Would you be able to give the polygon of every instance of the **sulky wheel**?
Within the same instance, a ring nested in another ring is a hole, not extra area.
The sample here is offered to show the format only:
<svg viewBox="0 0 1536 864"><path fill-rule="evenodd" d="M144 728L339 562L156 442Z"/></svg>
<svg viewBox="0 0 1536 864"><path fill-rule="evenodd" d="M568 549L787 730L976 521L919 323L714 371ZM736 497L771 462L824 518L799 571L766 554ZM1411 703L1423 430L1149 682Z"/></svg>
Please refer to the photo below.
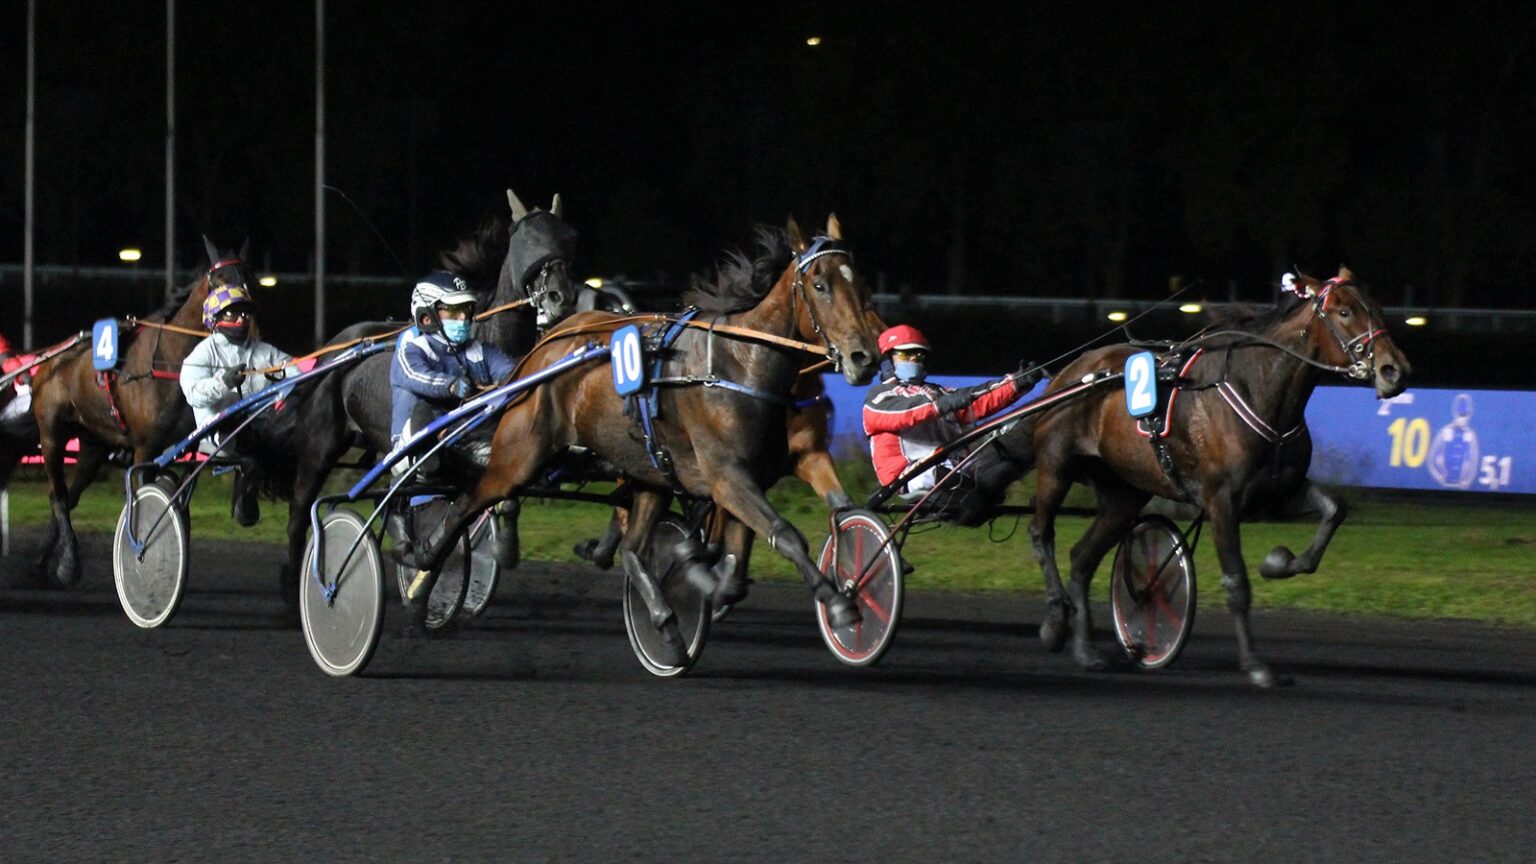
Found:
<svg viewBox="0 0 1536 864"><path fill-rule="evenodd" d="M1141 516L1122 540L1114 560L1111 591L1111 607L1117 639L1130 658L1144 669L1158 669L1171 664L1182 650L1192 629L1196 610L1196 584L1194 564L1184 536L1172 522L1162 515Z"/></svg>
<svg viewBox="0 0 1536 864"><path fill-rule="evenodd" d="M470 538L470 567L462 609L463 613L473 618L482 614L494 594L499 578L500 566L496 560L495 550L500 531L497 520L489 509L472 523L468 533Z"/></svg>
<svg viewBox="0 0 1536 864"><path fill-rule="evenodd" d="M854 666L868 666L877 662L890 646L899 624L903 595L903 578L898 552L882 519L874 513L863 510L848 510L836 516L836 534L825 543L818 562L820 570L842 592L855 600L862 620L850 626L833 628L825 604L815 603L818 626L828 648L843 663Z"/></svg>
<svg viewBox="0 0 1536 864"><path fill-rule="evenodd" d="M439 569L423 613L419 615L419 622L429 632L441 630L452 622L466 601L466 597L476 575L472 569L474 556L466 557L462 538ZM444 498L436 498L409 509L403 523L418 544L430 534L432 526L442 521L450 502ZM414 568L395 562L394 567L402 603L406 603L408 589L417 574ZM394 537L395 542L400 543L402 538ZM490 577L493 588L495 574ZM492 547L486 547L487 555Z"/></svg>
<svg viewBox="0 0 1536 864"><path fill-rule="evenodd" d="M322 519L323 542L318 544L320 556L316 566L317 539L313 534L306 547L301 574L300 608L302 628L312 658L323 671L332 676L347 676L357 673L368 663L377 645L384 616L384 566L377 542L367 531L363 519L349 510L337 510Z"/></svg>
<svg viewBox="0 0 1536 864"><path fill-rule="evenodd" d="M184 592L188 573L189 536L184 511L172 505L170 495L160 485L146 484L134 491L132 507L125 505L118 521L113 545L113 569L115 586L122 608L133 623L142 628L155 628L163 625L176 613ZM133 522L133 540L128 536L130 509ZM133 544L134 538L142 545L136 550Z"/></svg>
<svg viewBox="0 0 1536 864"><path fill-rule="evenodd" d="M688 527L681 518L667 513L652 528L648 554L643 564L660 586L662 595L676 616L676 623L686 646L687 663L675 666L663 660L666 656L660 633L652 622L640 590L626 573L623 606L624 619L631 647L642 665L651 673L660 677L673 677L688 671L702 654L711 618L710 596L693 585L686 576L682 562L675 557L674 551L688 536Z"/></svg>

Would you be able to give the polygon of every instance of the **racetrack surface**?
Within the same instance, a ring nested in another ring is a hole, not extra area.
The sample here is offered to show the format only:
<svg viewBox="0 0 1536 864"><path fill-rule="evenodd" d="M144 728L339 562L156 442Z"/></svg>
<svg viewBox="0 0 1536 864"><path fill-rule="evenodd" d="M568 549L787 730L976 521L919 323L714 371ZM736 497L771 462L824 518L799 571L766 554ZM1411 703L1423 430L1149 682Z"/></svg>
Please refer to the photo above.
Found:
<svg viewBox="0 0 1536 864"><path fill-rule="evenodd" d="M381 647L363 677L334 681L318 671L275 597L276 546L197 541L194 525L192 579L180 613L165 630L139 631L122 615L112 588L106 536L85 535L86 581L72 592L0 589L5 746L0 751L0 792L6 810L2 861L831 861L1307 861L1536 861L1536 634L1451 622L1417 623L1260 611L1254 618L1260 648L1296 685L1259 693L1236 671L1230 626L1214 579L1207 578L1195 638L1173 669L1153 674L1088 674L1038 647L1039 600L1001 595L910 594L901 634L878 668L844 669L823 648L803 589L765 584L713 631L702 661L687 678L655 680L635 662L622 628L619 577L580 565L526 564L507 577L487 615L448 639L404 639L400 613L387 619Z"/></svg>

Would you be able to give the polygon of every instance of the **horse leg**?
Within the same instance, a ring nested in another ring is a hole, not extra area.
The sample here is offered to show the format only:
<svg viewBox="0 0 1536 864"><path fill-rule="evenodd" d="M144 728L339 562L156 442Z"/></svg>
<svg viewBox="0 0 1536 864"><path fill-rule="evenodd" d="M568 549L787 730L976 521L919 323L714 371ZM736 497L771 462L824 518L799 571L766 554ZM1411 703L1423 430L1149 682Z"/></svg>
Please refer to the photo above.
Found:
<svg viewBox="0 0 1536 864"><path fill-rule="evenodd" d="M71 491L65 475L64 464L66 437L57 432L44 438L43 449L45 469L48 479L52 532L48 545L44 548L41 564L44 575L52 577L55 583L62 587L72 587L80 581L80 567L77 541L70 518L70 503Z"/></svg>
<svg viewBox="0 0 1536 864"><path fill-rule="evenodd" d="M614 556L624 532L624 509L615 507L612 512L606 531L601 538L589 538L577 543L573 550L578 557L590 561L601 570L608 570L612 565Z"/></svg>
<svg viewBox="0 0 1536 864"><path fill-rule="evenodd" d="M510 498L499 503L493 507L493 518L497 519L497 541L493 551L495 560L500 567L509 570L516 568L520 562L520 539L518 533L518 522L521 504L520 499Z"/></svg>
<svg viewBox="0 0 1536 864"><path fill-rule="evenodd" d="M758 485L746 471L737 466L730 466L716 473L711 488L711 498L754 533L768 537L773 549L793 563L800 572L816 599L827 607L831 624L834 628L850 626L858 622L860 615L853 600L839 592L834 584L825 577L810 558L806 538L791 524L775 511Z"/></svg>
<svg viewBox="0 0 1536 864"><path fill-rule="evenodd" d="M1082 669L1101 670L1109 667L1109 662L1094 651L1092 644L1092 619L1088 596L1092 579L1105 554L1118 543L1134 522L1147 498L1144 494L1115 481L1104 480L1095 484L1098 498L1098 512L1084 535L1073 547L1070 554L1071 578L1068 594L1075 613L1073 625L1073 657Z"/></svg>
<svg viewBox="0 0 1536 864"><path fill-rule="evenodd" d="M649 572L641 561L649 556L652 530L670 500L670 495L636 491L623 541L620 556L625 573L637 588L646 606L651 623L660 634L669 656L659 659L667 665L680 666L687 663L687 648L677 623L676 614L667 603L655 575Z"/></svg>
<svg viewBox="0 0 1536 864"><path fill-rule="evenodd" d="M706 578L710 586L712 610L720 610L740 602L747 597L751 581L748 575L747 563L754 535L746 525L725 511L718 511L718 541L723 552L707 571Z"/></svg>
<svg viewBox="0 0 1536 864"><path fill-rule="evenodd" d="M833 509L853 507L853 501L843 488L829 453L823 450L818 450L799 455L792 473L812 488L819 498L823 499Z"/></svg>
<svg viewBox="0 0 1536 864"><path fill-rule="evenodd" d="M1322 517L1311 543L1298 559L1287 546L1278 546L1269 553L1259 567L1260 575L1266 579L1285 579L1301 573L1315 573L1321 559L1335 532L1347 517L1347 508L1315 484L1308 482L1282 504L1282 508L1287 515L1298 515L1302 513L1319 513Z"/></svg>
<svg viewBox="0 0 1536 864"><path fill-rule="evenodd" d="M1067 618L1069 610L1056 558L1054 518L1072 484L1043 464L1037 472L1036 503L1029 529L1033 554L1042 572L1046 588L1046 607L1039 631L1039 637L1044 647L1051 652L1061 652L1068 634Z"/></svg>
<svg viewBox="0 0 1536 864"><path fill-rule="evenodd" d="M287 561L280 566L278 578L279 594L286 610L297 612L300 596L301 568L310 526L310 509L336 464L347 448L347 437L343 434L333 434L317 443L309 439L296 449L297 460L293 491L289 501L287 527Z"/></svg>
<svg viewBox="0 0 1536 864"><path fill-rule="evenodd" d="M99 477L101 469L105 463L106 451L104 447L82 440L76 456L75 470L69 483L67 508L71 511L77 507L85 489Z"/></svg>
<svg viewBox="0 0 1536 864"><path fill-rule="evenodd" d="M1251 682L1262 689L1276 686L1277 679L1270 667L1258 659L1254 649L1249 612L1251 601L1251 587L1242 554L1236 505L1230 496L1213 497L1206 500L1206 509L1209 516L1216 549L1223 573L1221 584L1227 596L1229 614L1233 617L1239 654L1240 668L1247 673Z"/></svg>

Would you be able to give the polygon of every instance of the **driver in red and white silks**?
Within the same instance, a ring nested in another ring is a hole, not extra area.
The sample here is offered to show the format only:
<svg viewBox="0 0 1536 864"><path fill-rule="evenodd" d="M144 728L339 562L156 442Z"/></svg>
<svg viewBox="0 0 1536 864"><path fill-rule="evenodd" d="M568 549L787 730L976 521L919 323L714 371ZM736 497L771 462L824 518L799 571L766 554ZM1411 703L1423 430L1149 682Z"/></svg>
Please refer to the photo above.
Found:
<svg viewBox="0 0 1536 864"><path fill-rule="evenodd" d="M950 388L926 381L926 361L932 345L915 326L899 325L882 332L878 341L885 369L881 382L868 391L863 408L863 428L870 439L872 460L881 484L890 484L912 463L919 461L962 434L964 427L1008 406L1034 386L1041 374L1026 361L1019 370L992 381L963 388ZM966 455L958 452L939 464L906 482L903 497L910 501L927 492ZM973 478L993 461L985 451L967 465L963 473Z"/></svg>

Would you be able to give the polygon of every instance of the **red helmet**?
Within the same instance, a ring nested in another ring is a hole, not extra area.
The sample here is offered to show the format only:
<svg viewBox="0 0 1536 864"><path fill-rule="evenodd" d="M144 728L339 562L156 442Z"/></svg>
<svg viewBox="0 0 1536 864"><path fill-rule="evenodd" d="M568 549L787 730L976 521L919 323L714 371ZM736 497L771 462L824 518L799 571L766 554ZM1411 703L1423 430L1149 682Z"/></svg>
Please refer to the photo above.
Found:
<svg viewBox="0 0 1536 864"><path fill-rule="evenodd" d="M878 338L878 347L882 355L894 350L914 350L931 351L931 345L925 336L916 328L909 325L896 325L882 332Z"/></svg>

